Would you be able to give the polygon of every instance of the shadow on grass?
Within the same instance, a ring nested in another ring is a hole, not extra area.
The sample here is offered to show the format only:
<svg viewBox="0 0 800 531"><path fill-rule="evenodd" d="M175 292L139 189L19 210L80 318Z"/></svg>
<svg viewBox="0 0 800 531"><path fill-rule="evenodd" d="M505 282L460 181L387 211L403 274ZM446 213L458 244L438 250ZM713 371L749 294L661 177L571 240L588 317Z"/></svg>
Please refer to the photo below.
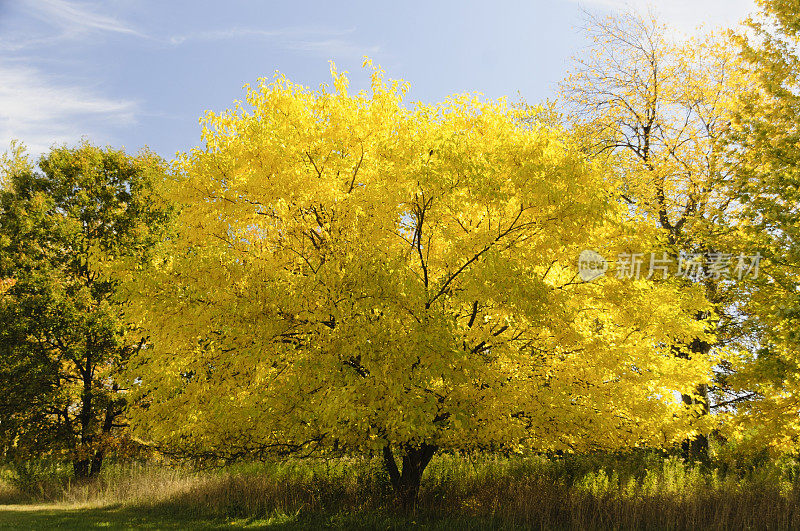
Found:
<svg viewBox="0 0 800 531"><path fill-rule="evenodd" d="M385 513L357 514L342 513L330 515L300 514L291 515L279 514L266 518L251 518L229 519L202 517L166 509L162 507L141 507L119 506L93 508L50 505L0 505L0 529L65 529L76 530L105 528L118 529L274 529L282 530L335 528L348 529L407 529L413 527L438 530L461 529L489 529L494 527L490 522L475 518L465 519L411 519Z"/></svg>
<svg viewBox="0 0 800 531"><path fill-rule="evenodd" d="M88 508L84 507L68 507L53 505L0 505L0 529L96 529L101 528L124 529L219 529L242 528L285 528L292 523L287 519L266 519L258 520L248 519L230 520L196 517L167 511L162 508L148 508L120 506Z"/></svg>

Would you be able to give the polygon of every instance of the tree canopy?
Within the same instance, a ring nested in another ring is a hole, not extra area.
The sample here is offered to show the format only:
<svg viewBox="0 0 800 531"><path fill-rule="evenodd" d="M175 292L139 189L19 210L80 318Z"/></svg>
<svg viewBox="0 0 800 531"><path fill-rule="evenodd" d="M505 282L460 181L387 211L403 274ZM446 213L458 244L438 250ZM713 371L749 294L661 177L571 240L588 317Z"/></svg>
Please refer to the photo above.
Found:
<svg viewBox="0 0 800 531"><path fill-rule="evenodd" d="M38 161L38 169L33 167L19 149L5 167L4 186L0 193L0 278L6 279L0 304L0 449L8 460L21 462L34 456L72 459L76 476L96 475L124 415L125 398L115 376L131 353L143 346L143 337L134 335L133 324L126 320L117 287L129 275L135 262L145 256L153 242L162 240L169 207L158 202L155 192L166 171L162 161L149 153L132 158L117 150L98 148L86 143L76 148L56 147Z"/></svg>
<svg viewBox="0 0 800 531"><path fill-rule="evenodd" d="M673 352L706 333L692 315L707 308L700 290L670 282L631 281L609 275L591 283L577 277L577 255L587 247L611 254L652 245L655 233L645 224L628 221L610 192L605 166L588 162L577 141L533 110L510 108L505 101L484 102L474 95L456 95L439 104L407 107L402 100L408 86L373 71L371 92L348 93L348 78L332 69L333 86L312 91L281 76L248 89L247 101L220 115L205 115L202 146L181 157L174 198L181 207L177 238L165 244L137 302L154 347L137 352L129 373L140 409L133 413L138 435L168 451L222 457L289 451L382 451L396 488L410 488L435 449L586 449L671 443L695 429L691 412L674 397L709 377L707 359L673 356ZM405 456L402 475L393 456Z"/></svg>

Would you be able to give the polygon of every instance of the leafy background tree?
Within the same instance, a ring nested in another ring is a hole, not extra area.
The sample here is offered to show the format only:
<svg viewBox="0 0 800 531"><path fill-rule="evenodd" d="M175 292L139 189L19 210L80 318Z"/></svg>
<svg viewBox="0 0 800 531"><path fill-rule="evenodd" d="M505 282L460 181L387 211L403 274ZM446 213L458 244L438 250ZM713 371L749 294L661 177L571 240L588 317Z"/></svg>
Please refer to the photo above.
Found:
<svg viewBox="0 0 800 531"><path fill-rule="evenodd" d="M749 283L740 303L741 310L747 317L748 330L752 338L750 348L741 349L737 362L738 374L733 381L739 391L751 399L741 404L735 423L731 423L736 438L752 449L767 448L780 453L796 451L800 435L799 403L800 365L800 202L800 132L797 118L800 114L800 60L798 56L800 13L797 1L761 0L761 15L750 19L749 30L737 36L748 71L756 81L751 88L741 94L727 136L730 164L735 170L737 179L731 184L730 192L740 206L738 218L746 229L744 233L747 243L763 255L762 275Z"/></svg>
<svg viewBox="0 0 800 531"><path fill-rule="evenodd" d="M124 301L117 297L117 286L148 253L153 242L162 239L171 208L159 200L158 190L166 168L159 158L146 152L134 157L110 148L103 149L84 143L76 148L56 147L38 161L38 170L32 166L18 148L7 169L0 197L0 277L15 279L0 303L0 381L0 441L5 459L17 463L47 457L71 459L76 478L97 475L109 448L113 447L114 430L124 424L125 396L115 376L132 353L143 346L143 339L125 316Z"/></svg>
<svg viewBox="0 0 800 531"><path fill-rule="evenodd" d="M727 382L731 367L725 349L741 338L737 275L712 273L711 261L724 259L729 272L737 265L737 256L755 251L742 245L735 214L737 203L728 190L734 173L725 163L722 139L739 93L747 87L748 77L740 67L735 47L725 35L709 35L701 40L676 41L653 15L643 16L632 12L605 18L590 17L588 31L595 45L578 58L576 69L563 83L561 100L568 113L566 117L592 156L609 161L619 203L624 205L632 218L644 219L658 230L658 243L653 249L644 249L644 267L648 267L649 251L668 255L673 263L672 276L681 257L701 256L701 277L686 281L699 283L712 310L695 315L711 335L708 341L694 341L679 354L713 359L717 375L713 382L699 382L695 390L685 395L683 400L705 417L716 404L729 403L732 396L738 396ZM714 423L709 417L683 445L685 457L708 459L708 435Z"/></svg>

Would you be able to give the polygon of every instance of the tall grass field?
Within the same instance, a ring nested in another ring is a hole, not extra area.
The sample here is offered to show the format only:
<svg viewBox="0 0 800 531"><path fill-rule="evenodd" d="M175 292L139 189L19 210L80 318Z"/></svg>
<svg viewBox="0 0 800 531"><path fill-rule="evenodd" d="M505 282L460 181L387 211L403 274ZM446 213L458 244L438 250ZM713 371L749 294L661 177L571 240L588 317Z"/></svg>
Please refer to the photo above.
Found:
<svg viewBox="0 0 800 531"><path fill-rule="evenodd" d="M426 471L417 506L411 514L398 509L379 459L294 460L271 463L238 464L221 468L198 470L163 462L110 465L100 477L80 484L69 481L67 471L59 479L59 469L42 466L13 471L6 469L0 491L0 528L47 528L84 529L109 528L194 529L209 528L484 529L800 529L800 464L790 459L754 461L736 467L723 464L688 464L677 458L646 454L631 456L590 455L561 457L470 457L451 455L436 456Z"/></svg>

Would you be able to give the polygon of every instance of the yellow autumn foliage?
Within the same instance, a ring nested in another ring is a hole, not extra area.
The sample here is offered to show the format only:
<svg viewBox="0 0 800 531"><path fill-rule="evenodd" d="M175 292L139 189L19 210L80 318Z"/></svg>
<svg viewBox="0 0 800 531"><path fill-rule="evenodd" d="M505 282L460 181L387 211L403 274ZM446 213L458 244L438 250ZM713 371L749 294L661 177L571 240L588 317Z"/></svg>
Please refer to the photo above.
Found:
<svg viewBox="0 0 800 531"><path fill-rule="evenodd" d="M612 272L589 283L578 277L577 258L582 249L593 249L606 256L651 249L658 235L648 224L630 219L619 204L606 166L588 160L571 135L528 111L470 94L455 95L438 104L409 104L403 99L408 87L373 67L371 89L351 94L347 77L332 68L332 84L313 91L278 75L247 89L246 101L221 114L208 113L203 120L203 145L182 156L173 194L181 209L178 237L166 245L152 272L137 285L135 307L152 341L132 362L129 373L136 406L131 413L138 437L176 451L225 456L284 450L365 450L426 444L443 449L572 450L670 444L697 430L696 413L675 399L709 378L712 359L676 357L674 350L706 335L694 313L708 310L701 290L667 281L617 279Z"/></svg>

